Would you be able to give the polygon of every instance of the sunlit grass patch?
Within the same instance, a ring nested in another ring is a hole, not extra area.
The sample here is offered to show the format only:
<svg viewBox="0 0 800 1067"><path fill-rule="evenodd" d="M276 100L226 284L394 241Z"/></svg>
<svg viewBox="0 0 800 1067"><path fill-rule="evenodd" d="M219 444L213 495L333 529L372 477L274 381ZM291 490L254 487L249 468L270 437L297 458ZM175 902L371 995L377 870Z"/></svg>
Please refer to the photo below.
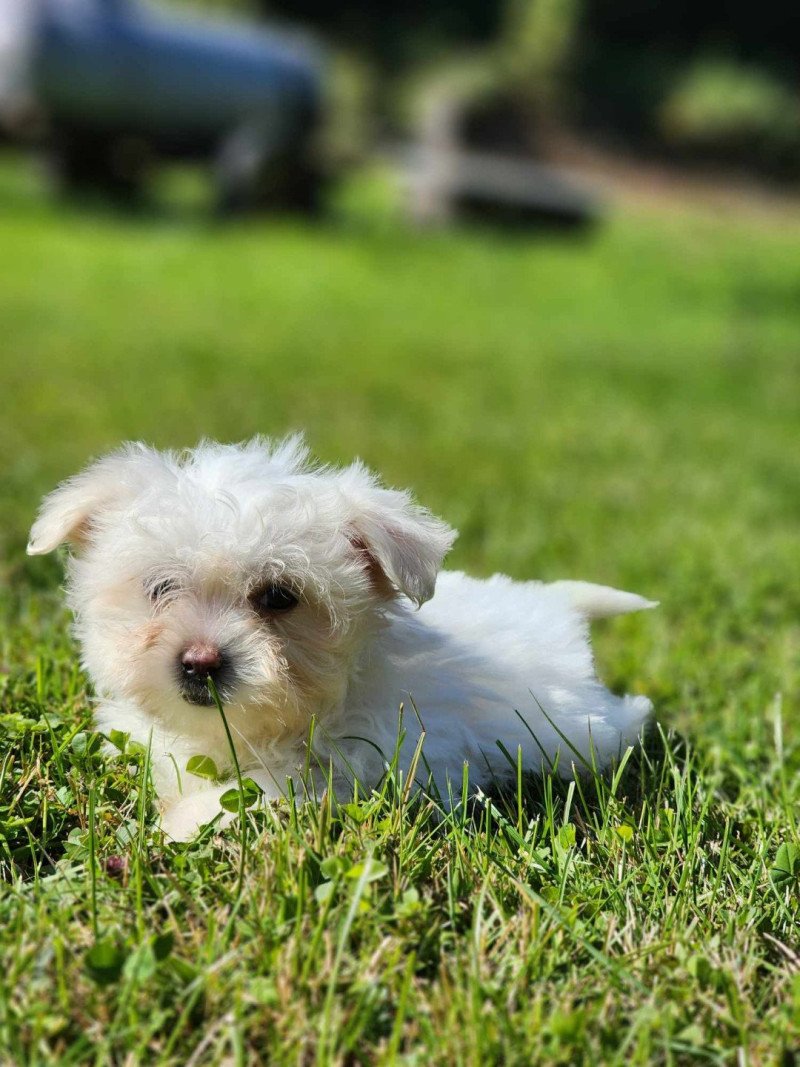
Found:
<svg viewBox="0 0 800 1067"><path fill-rule="evenodd" d="M0 485L3 491L0 657L0 1057L15 1063L597 1063L790 1062L798 1043L798 684L800 680L799 423L800 229L763 229L748 221L644 212L613 217L586 242L469 231L415 235L354 185L325 225L253 220L221 229L196 214L125 217L57 210L9 164L0 169L0 334L3 340ZM662 726L617 775L569 783L521 778L518 789L448 812L389 777L377 792L248 812L246 836L235 828L174 846L159 835L145 752L118 737L104 750L59 593L59 562L24 557L25 535L42 492L124 437L180 448L205 434L229 440L303 427L323 460L363 458L462 530L450 564L476 573L605 581L661 600L659 611L596 627L600 671L614 689L650 694Z"/></svg>

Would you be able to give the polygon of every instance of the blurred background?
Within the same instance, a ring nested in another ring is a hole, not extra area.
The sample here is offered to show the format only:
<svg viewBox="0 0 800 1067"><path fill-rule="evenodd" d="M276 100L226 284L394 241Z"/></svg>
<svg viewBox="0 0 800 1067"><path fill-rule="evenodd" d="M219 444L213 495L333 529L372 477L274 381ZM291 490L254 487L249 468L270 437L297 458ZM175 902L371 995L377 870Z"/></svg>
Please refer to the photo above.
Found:
<svg viewBox="0 0 800 1067"><path fill-rule="evenodd" d="M664 603L658 619L619 621L600 638L609 681L649 691L674 721L723 723L720 743L746 745L761 735L775 693L796 691L800 644L800 467L800 54L797 19L788 5L644 0L436 0L417 3L227 0L0 0L0 483L2 494L3 663L17 662L20 633L44 647L62 623L57 562L24 558L26 532L43 491L127 437L179 449L204 436L232 439L303 429L323 460L363 458L462 530L451 565L527 578L579 577L633 588Z"/></svg>

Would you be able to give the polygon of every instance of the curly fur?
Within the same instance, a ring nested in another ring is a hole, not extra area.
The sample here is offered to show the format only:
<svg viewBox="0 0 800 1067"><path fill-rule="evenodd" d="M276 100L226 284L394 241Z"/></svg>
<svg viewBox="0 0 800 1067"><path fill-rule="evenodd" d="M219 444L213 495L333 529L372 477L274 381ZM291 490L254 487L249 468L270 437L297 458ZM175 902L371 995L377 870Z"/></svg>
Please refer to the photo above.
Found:
<svg viewBox="0 0 800 1067"><path fill-rule="evenodd" d="M426 762L443 797L450 782L460 792L463 763L469 762L471 787L484 787L512 771L499 743L533 770L556 765L561 774L574 774L576 755L603 767L636 738L652 705L645 697L614 697L596 678L588 637L588 619L653 606L640 597L584 582L518 583L500 575L481 582L454 571L437 574L456 533L402 492L386 489L359 461L341 470L311 464L300 437L273 443L261 438L236 446L204 442L188 453L162 453L141 444L128 444L63 484L45 499L31 534L29 553L43 553L69 542L68 595L84 665L96 687L98 729L123 731L150 748L165 832L182 840L219 812L219 796L229 785L212 786L184 771L189 757L203 753L230 772L228 744L216 709L189 704L180 688L178 664L183 650L197 642L224 650L231 666L221 690L241 765L273 799L310 764L307 745L312 718L316 723L315 759L332 766L335 784L349 793L354 775L367 787L377 784L397 743L399 706L412 703L419 714L405 716L400 760L407 767L424 726ZM248 597L266 582L282 583L297 593L294 609L267 618L255 611Z"/></svg>

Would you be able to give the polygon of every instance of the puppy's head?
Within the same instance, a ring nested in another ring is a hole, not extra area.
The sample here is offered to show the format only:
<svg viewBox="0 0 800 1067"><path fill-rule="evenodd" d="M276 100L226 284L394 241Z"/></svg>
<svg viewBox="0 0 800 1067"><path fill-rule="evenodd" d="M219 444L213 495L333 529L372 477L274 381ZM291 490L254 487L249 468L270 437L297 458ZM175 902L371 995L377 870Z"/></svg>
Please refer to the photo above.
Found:
<svg viewBox="0 0 800 1067"><path fill-rule="evenodd" d="M129 700L179 729L190 708L210 706L207 678L213 678L225 703L245 711L249 735L271 737L305 728L311 714L321 714L342 699L356 652L378 624L386 602L401 594L420 604L432 595L438 569L455 536L446 525L412 502L406 493L384 489L360 463L338 470L310 466L301 440L293 437L274 446L261 438L240 446L205 444L186 454L160 453L139 444L128 445L69 480L44 499L27 551L44 554L67 542L72 547L67 584L85 664L101 696Z"/></svg>

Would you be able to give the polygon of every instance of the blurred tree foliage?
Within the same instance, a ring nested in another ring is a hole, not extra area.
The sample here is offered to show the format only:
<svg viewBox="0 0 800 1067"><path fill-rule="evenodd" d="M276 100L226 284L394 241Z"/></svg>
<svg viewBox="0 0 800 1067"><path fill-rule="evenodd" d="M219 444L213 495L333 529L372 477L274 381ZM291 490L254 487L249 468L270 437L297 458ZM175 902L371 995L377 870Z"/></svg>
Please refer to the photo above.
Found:
<svg viewBox="0 0 800 1067"><path fill-rule="evenodd" d="M406 79L437 72L464 60L479 71L480 91L516 101L516 106L542 128L564 120L594 132L603 132L635 148L685 152L711 158L759 157L769 170L800 167L800 125L792 105L800 79L800 23L795 5L779 0L670 0L444 0L342 0L334 5L317 0L193 0L211 8L249 10L271 18L316 29L328 43L343 51L373 79L372 103L377 112L393 109L392 96Z"/></svg>
<svg viewBox="0 0 800 1067"><path fill-rule="evenodd" d="M763 0L758 4L741 0L609 0L402 0L342 0L334 5L317 0L170 0L172 4L254 12L316 27L330 39L352 51L361 50L390 65L432 57L437 50L493 41L510 18L528 42L524 50L546 62L551 51L563 55L565 41L560 35L564 27L575 27L578 62L575 75L585 82L597 79L609 85L617 74L627 84L626 70L637 71L652 64L658 69L673 68L702 53L721 53L737 60L762 66L785 78L800 78L800 26L796 6L783 0ZM653 80L641 76L643 84Z"/></svg>
<svg viewBox="0 0 800 1067"><path fill-rule="evenodd" d="M666 142L674 151L687 156L734 162L746 158L758 161L763 169L790 176L800 168L800 97L762 69L737 64L726 59L706 58L696 62L677 83L659 111L660 128Z"/></svg>
<svg viewBox="0 0 800 1067"><path fill-rule="evenodd" d="M590 124L626 130L629 136L647 139L658 134L658 114L663 101L684 77L688 68L704 58L724 57L728 62L762 69L787 86L795 86L800 76L800 24L795 7L784 0L764 0L757 4L740 0L672 0L667 4L657 0L582 0L583 11L575 44L574 83L582 118Z"/></svg>
<svg viewBox="0 0 800 1067"><path fill-rule="evenodd" d="M506 10L500 39L499 60L507 81L516 88L517 92L528 99L538 114L558 112L562 105L582 12L582 0L510 0Z"/></svg>
<svg viewBox="0 0 800 1067"><path fill-rule="evenodd" d="M759 4L734 0L616 0L518 0L513 6L532 9L522 20L531 34L545 30L557 23L570 21L558 9L580 7L579 30L583 66L588 71L602 67L613 68L616 57L644 52L647 57L673 62L702 51L725 51L737 58L780 69L787 75L800 73L800 22L795 5L782 0L763 0ZM407 0L391 3L380 0L342 0L334 5L317 0L215 0L219 3L254 3L264 12L317 26L352 49L361 45L387 60L408 59L438 47L494 40L504 19L508 0ZM545 37L542 50L553 43Z"/></svg>
<svg viewBox="0 0 800 1067"><path fill-rule="evenodd" d="M332 4L314 0L255 0L264 14L311 25L320 29L333 41L351 51L361 51L386 70L395 71L420 62L430 62L438 52L472 43L487 43L495 37L500 27L504 5L500 0L406 0L386 3L381 0L346 0Z"/></svg>
<svg viewBox="0 0 800 1067"><path fill-rule="evenodd" d="M638 119L654 113L653 108L671 86L671 79L700 56L715 55L765 69L784 83L800 82L800 23L795 5L782 0L762 0L757 4L743 0L555 0L342 0L334 4L317 0L170 0L172 4L254 12L319 29L327 40L390 70L419 62L428 63L469 45L494 43L503 34L515 44L519 76L536 82L536 91L544 95L556 93L569 55L569 76L583 96L586 113L600 117L616 114Z"/></svg>

